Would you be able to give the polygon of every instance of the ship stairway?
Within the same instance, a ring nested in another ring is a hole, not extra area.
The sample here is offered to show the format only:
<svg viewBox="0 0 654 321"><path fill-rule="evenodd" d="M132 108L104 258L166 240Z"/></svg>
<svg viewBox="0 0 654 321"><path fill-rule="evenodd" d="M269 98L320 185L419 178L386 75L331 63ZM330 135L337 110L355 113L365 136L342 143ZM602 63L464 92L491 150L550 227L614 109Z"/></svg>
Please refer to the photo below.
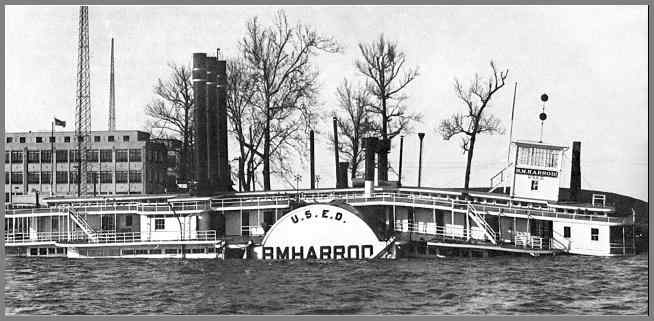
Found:
<svg viewBox="0 0 654 321"><path fill-rule="evenodd" d="M496 239L496 232L492 228L487 222L484 217L479 215L477 210L472 204L468 204L467 209L467 213L470 218L475 222L477 226L481 227L485 235L491 243L495 245L497 244Z"/></svg>
<svg viewBox="0 0 654 321"><path fill-rule="evenodd" d="M394 253L394 248L396 240L396 235L392 235L386 242L384 249L377 254L373 259L388 258L392 258L392 257Z"/></svg>
<svg viewBox="0 0 654 321"><path fill-rule="evenodd" d="M501 170L495 175L490 179L490 185L491 187L488 192L492 192L496 190L498 187L502 186L505 181L509 178L510 174L510 169L512 168L513 164L514 163L509 163L506 167Z"/></svg>
<svg viewBox="0 0 654 321"><path fill-rule="evenodd" d="M69 217L77 224L92 242L98 241L97 240L97 234L92 227L88 224L87 220L80 215L79 216L78 212L71 208L68 208Z"/></svg>

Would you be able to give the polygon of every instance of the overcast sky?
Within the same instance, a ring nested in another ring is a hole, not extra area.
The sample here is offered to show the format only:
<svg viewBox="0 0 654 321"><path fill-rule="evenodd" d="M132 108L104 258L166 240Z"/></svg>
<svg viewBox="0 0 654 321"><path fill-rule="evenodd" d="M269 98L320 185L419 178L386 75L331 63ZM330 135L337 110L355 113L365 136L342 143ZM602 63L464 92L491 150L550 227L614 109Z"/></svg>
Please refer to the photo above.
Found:
<svg viewBox="0 0 654 321"><path fill-rule="evenodd" d="M315 60L320 72L320 100L325 110L335 108L335 89L343 79L358 80L353 61L360 55L356 44L374 40L380 33L397 42L406 55L408 64L419 68L420 76L407 89L409 108L424 114L423 122L416 125L416 131L426 131L422 186L462 188L466 157L460 152L458 140L444 141L433 131L437 123L451 113L464 110L465 106L455 97L453 79L469 80L477 73L488 75L490 58L501 68L509 68L508 84L496 95L489 110L509 126L514 82L518 82L513 137L517 139L539 140L540 94L549 94L544 142L569 146L576 140L581 141L582 188L616 192L647 200L648 107L647 102L647 6L240 6L164 6L90 6L89 11L91 68L92 130L107 129L110 39L116 40L116 120L118 129L142 129L145 124L144 106L153 98L152 89L156 79L168 75L167 62L189 63L193 52L214 52L219 47L227 57L238 55L238 42L244 35L247 20L257 15L265 23L270 23L275 9L284 8L291 22L311 24L320 32L334 37L344 48L343 54L319 55ZM73 124L75 88L78 6L6 6L5 11L5 97L6 131L49 130L53 115ZM504 136L480 136L474 156L471 186L488 186L490 177L504 167L507 155L508 131ZM320 136L317 149L317 173L321 178L319 187L334 186L333 156L326 147L325 138ZM404 185L417 184L418 142L416 133L405 138ZM562 187L569 186L570 154L568 150L561 179ZM389 158L392 167L398 168L399 138ZM302 185L308 186L308 165L304 163ZM272 185L288 188L286 183L279 181ZM321 124L325 132L332 124ZM237 156L232 148L230 158Z"/></svg>

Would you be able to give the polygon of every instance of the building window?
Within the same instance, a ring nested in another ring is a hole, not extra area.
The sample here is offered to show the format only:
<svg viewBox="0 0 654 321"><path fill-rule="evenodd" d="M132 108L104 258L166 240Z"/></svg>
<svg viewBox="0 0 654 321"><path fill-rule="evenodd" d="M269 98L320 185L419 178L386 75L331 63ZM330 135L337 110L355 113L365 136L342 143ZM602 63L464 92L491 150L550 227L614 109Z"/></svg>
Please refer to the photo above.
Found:
<svg viewBox="0 0 654 321"><path fill-rule="evenodd" d="M40 177L40 173L38 172L28 172L27 178L28 182L28 184L38 184L39 182Z"/></svg>
<svg viewBox="0 0 654 321"><path fill-rule="evenodd" d="M70 143L71 139L70 136L65 136L64 138L64 142L66 143Z"/></svg>
<svg viewBox="0 0 654 321"><path fill-rule="evenodd" d="M129 152L129 161L132 162L138 162L142 161L141 154L141 150L139 149L130 149Z"/></svg>
<svg viewBox="0 0 654 321"><path fill-rule="evenodd" d="M564 238L570 238L571 236L571 228L568 226L564 226Z"/></svg>
<svg viewBox="0 0 654 321"><path fill-rule="evenodd" d="M6 140L7 143L12 143L13 142L13 138L11 137L7 137Z"/></svg>
<svg viewBox="0 0 654 321"><path fill-rule="evenodd" d="M41 172L41 183L44 184L51 184L51 172L47 171L43 171L45 172Z"/></svg>
<svg viewBox="0 0 654 321"><path fill-rule="evenodd" d="M129 179L130 183L141 183L142 181L142 172L140 171L129 171Z"/></svg>
<svg viewBox="0 0 654 321"><path fill-rule="evenodd" d="M88 171L87 174L87 183L92 184L97 183L97 178L98 172L92 171Z"/></svg>
<svg viewBox="0 0 654 321"><path fill-rule="evenodd" d="M9 184L10 182L10 174L9 172L5 172L5 184Z"/></svg>
<svg viewBox="0 0 654 321"><path fill-rule="evenodd" d="M108 171L104 171L100 172L100 182L103 183L113 183L113 177L112 172Z"/></svg>
<svg viewBox="0 0 654 321"><path fill-rule="evenodd" d="M51 163L52 161L52 151L50 150L42 150L41 153L41 162L46 163Z"/></svg>
<svg viewBox="0 0 654 321"><path fill-rule="evenodd" d="M22 163L23 161L23 152L21 151L12 151L11 154L11 162L14 163Z"/></svg>
<svg viewBox="0 0 654 321"><path fill-rule="evenodd" d="M57 232L58 228L58 217L51 217L51 229L53 232Z"/></svg>
<svg viewBox="0 0 654 321"><path fill-rule="evenodd" d="M116 183L127 183L128 181L128 172L126 171L116 171Z"/></svg>
<svg viewBox="0 0 654 321"><path fill-rule="evenodd" d="M128 160L128 150L124 149L117 149L116 152L116 162L127 162Z"/></svg>
<svg viewBox="0 0 654 321"><path fill-rule="evenodd" d="M11 175L11 183L14 184L23 184L23 173L21 172L12 172Z"/></svg>
<svg viewBox="0 0 654 321"><path fill-rule="evenodd" d="M132 226L132 217L131 215L127 215L126 217L125 215L125 226Z"/></svg>
<svg viewBox="0 0 654 321"><path fill-rule="evenodd" d="M11 156L11 152L7 151L5 151L5 161L6 165L8 163L10 163Z"/></svg>
<svg viewBox="0 0 654 321"><path fill-rule="evenodd" d="M66 150L57 150L55 154L57 163L64 163L68 161L68 151Z"/></svg>
<svg viewBox="0 0 654 321"><path fill-rule="evenodd" d="M40 156L40 152L38 151L28 151L28 163L39 163Z"/></svg>
<svg viewBox="0 0 654 321"><path fill-rule="evenodd" d="M591 240L594 241L598 241L599 239L599 229L597 228L591 228Z"/></svg>
<svg viewBox="0 0 654 321"><path fill-rule="evenodd" d="M65 171L57 171L56 174L56 182L57 184L61 184L68 183L68 173Z"/></svg>
<svg viewBox="0 0 654 321"><path fill-rule="evenodd" d="M43 143L43 141L42 137L36 137L36 143Z"/></svg>
<svg viewBox="0 0 654 321"><path fill-rule="evenodd" d="M49 138L49 142L52 143L56 142L55 137L54 136L50 136Z"/></svg>
<svg viewBox="0 0 654 321"><path fill-rule="evenodd" d="M100 142L101 141L101 137L99 136L94 136L94 142Z"/></svg>
<svg viewBox="0 0 654 321"><path fill-rule="evenodd" d="M155 230L164 230L165 228L165 219L161 218L157 218L156 220L155 218Z"/></svg>
<svg viewBox="0 0 654 321"><path fill-rule="evenodd" d="M20 137L19 140L20 143L25 143L26 140L25 137Z"/></svg>
<svg viewBox="0 0 654 321"><path fill-rule="evenodd" d="M84 140L84 136L78 136L77 139L78 142L83 142Z"/></svg>
<svg viewBox="0 0 654 321"><path fill-rule="evenodd" d="M99 159L99 151L97 150L88 150L87 153L87 161L92 162L97 162Z"/></svg>
<svg viewBox="0 0 654 321"><path fill-rule="evenodd" d="M123 136L123 142L128 142L130 141L130 137L128 135L124 135L126 136Z"/></svg>
<svg viewBox="0 0 654 321"><path fill-rule="evenodd" d="M78 184L78 178L79 176L77 171L73 171L69 172L69 174L70 179L69 182L72 184Z"/></svg>
<svg viewBox="0 0 654 321"><path fill-rule="evenodd" d="M100 150L100 161L103 162L112 162L113 160L112 150L110 149L102 149L104 150Z"/></svg>
<svg viewBox="0 0 654 321"><path fill-rule="evenodd" d="M113 135L109 135L108 137L108 141L110 142L114 142L114 136Z"/></svg>
<svg viewBox="0 0 654 321"><path fill-rule="evenodd" d="M531 183L531 188L532 192L534 190L538 190L538 180L532 180Z"/></svg>
<svg viewBox="0 0 654 321"><path fill-rule="evenodd" d="M70 162L75 162L75 163L79 161L79 151L77 150L70 150Z"/></svg>

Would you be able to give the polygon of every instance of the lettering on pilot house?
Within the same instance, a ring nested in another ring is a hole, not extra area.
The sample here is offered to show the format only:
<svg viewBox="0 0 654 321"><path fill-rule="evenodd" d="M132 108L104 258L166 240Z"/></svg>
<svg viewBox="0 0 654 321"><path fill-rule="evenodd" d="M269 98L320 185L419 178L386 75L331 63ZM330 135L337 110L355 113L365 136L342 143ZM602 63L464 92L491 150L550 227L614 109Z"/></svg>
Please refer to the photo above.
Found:
<svg viewBox="0 0 654 321"><path fill-rule="evenodd" d="M516 168L516 174L530 175L534 176L553 177L555 178L558 177L558 172L554 171L543 170L531 169L520 168Z"/></svg>

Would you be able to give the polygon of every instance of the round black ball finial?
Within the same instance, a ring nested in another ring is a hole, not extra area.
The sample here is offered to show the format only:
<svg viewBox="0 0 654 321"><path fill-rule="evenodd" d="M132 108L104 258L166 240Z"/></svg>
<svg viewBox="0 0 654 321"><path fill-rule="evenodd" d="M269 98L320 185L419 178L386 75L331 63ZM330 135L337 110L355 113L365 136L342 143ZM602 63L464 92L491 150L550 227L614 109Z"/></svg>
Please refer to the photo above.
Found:
<svg viewBox="0 0 654 321"><path fill-rule="evenodd" d="M548 101L548 95L546 94L542 94L541 97L541 101L546 102Z"/></svg>
<svg viewBox="0 0 654 321"><path fill-rule="evenodd" d="M539 117L541 121L543 121L547 119L547 117L546 113L540 113Z"/></svg>

